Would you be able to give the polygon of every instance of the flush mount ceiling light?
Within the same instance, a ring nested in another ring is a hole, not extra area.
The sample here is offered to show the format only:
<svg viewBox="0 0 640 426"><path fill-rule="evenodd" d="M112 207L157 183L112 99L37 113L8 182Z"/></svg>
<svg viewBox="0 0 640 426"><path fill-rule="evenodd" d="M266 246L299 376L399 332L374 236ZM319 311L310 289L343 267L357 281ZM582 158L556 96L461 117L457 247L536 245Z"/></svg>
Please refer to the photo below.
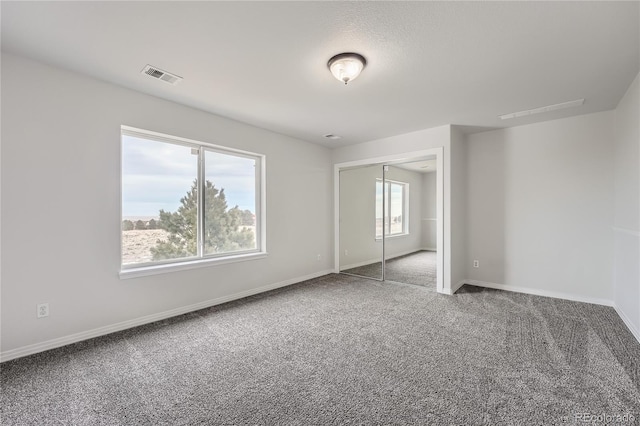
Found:
<svg viewBox="0 0 640 426"><path fill-rule="evenodd" d="M366 65L366 60L362 55L355 53L342 53L332 57L328 62L328 67L334 77L346 85L350 81L357 78Z"/></svg>
<svg viewBox="0 0 640 426"><path fill-rule="evenodd" d="M585 99L580 99L571 101L542 107L529 110L522 111L501 115L498 117L502 120L527 116L535 114L543 113L567 108L576 107L584 104Z"/></svg>

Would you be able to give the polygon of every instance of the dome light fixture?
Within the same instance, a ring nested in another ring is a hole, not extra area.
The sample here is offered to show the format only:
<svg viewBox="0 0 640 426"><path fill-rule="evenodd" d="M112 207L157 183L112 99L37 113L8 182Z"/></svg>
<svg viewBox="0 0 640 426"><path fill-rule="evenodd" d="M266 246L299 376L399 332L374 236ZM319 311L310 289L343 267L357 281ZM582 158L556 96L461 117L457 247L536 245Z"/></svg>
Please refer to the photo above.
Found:
<svg viewBox="0 0 640 426"><path fill-rule="evenodd" d="M366 60L362 55L355 53L341 53L332 57L328 62L328 67L334 77L346 85L350 81L357 78L366 65Z"/></svg>

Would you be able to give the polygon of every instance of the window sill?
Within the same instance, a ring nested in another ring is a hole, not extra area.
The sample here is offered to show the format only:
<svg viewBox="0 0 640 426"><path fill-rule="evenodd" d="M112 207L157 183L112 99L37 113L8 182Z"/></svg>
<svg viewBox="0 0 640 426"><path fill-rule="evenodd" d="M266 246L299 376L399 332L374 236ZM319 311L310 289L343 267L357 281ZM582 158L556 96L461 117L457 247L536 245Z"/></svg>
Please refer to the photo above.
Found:
<svg viewBox="0 0 640 426"><path fill-rule="evenodd" d="M407 237L411 234L407 233L403 233L401 234L397 234L393 235L385 236L386 239L392 239L404 237ZM381 242L382 240L382 238L380 237L376 237L375 240L377 242Z"/></svg>
<svg viewBox="0 0 640 426"><path fill-rule="evenodd" d="M122 269L119 274L120 279L127 279L173 272L200 268L218 265L241 262L266 258L269 254L265 252L256 253L242 254L222 257L202 259L166 264L146 266L142 267L134 267L126 269Z"/></svg>

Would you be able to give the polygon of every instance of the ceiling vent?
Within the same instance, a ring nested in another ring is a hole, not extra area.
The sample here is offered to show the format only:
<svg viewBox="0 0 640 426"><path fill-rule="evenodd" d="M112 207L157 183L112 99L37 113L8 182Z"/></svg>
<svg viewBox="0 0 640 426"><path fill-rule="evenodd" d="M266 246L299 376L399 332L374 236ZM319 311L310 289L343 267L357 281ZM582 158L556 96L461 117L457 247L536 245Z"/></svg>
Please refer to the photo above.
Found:
<svg viewBox="0 0 640 426"><path fill-rule="evenodd" d="M323 135L323 137L328 139L335 140L341 139L341 136L333 134L327 134Z"/></svg>
<svg viewBox="0 0 640 426"><path fill-rule="evenodd" d="M523 117L536 114L549 112L557 110L562 109L580 106L584 104L585 99L579 99L571 101L542 107L529 110L522 111L501 115L498 117L503 120Z"/></svg>
<svg viewBox="0 0 640 426"><path fill-rule="evenodd" d="M184 79L183 78L174 74L164 71L156 67L147 64L141 72L142 73L154 78L161 80L170 84L175 85Z"/></svg>

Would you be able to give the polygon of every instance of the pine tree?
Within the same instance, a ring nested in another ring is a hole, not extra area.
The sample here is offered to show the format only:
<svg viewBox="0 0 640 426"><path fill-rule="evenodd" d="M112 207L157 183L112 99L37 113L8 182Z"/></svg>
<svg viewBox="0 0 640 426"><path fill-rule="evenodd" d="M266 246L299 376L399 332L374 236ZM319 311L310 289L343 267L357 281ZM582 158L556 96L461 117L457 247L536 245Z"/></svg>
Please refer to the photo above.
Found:
<svg viewBox="0 0 640 426"><path fill-rule="evenodd" d="M242 211L242 225L249 226L253 226L255 223L254 214L249 210L246 210Z"/></svg>
<svg viewBox="0 0 640 426"><path fill-rule="evenodd" d="M242 222L242 212L237 206L229 209L226 200L226 196L223 189L218 190L210 181L206 181L204 191L204 254L213 254L255 248L254 233L248 229L239 229ZM195 180L190 190L180 201L181 204L176 212L167 212L160 209L157 227L168 232L167 240L158 240L155 247L150 249L154 260L189 257L197 255L197 184Z"/></svg>

